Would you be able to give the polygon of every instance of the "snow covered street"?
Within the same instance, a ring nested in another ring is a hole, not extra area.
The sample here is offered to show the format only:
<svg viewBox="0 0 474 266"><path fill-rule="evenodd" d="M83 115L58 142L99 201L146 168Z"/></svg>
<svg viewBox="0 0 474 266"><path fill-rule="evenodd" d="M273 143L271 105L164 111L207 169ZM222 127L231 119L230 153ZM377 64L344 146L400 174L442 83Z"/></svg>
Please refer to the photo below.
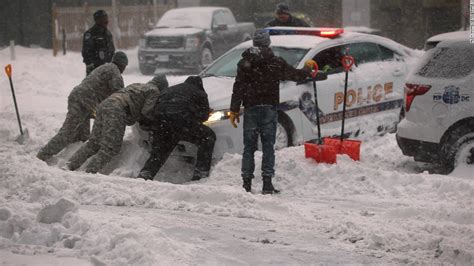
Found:
<svg viewBox="0 0 474 266"><path fill-rule="evenodd" d="M344 156L339 157L337 165L317 164L310 159L305 159L303 145L276 151L276 171L275 186L282 189L281 195L261 195L261 179L254 179L253 193L247 193L242 189L240 175L241 155L227 154L213 166L210 178L190 183L192 166L173 157L158 179L165 182L130 179L137 174L147 157L147 152L139 147L129 129L120 155L110 165L110 175L96 175L62 170L61 166L81 144L73 144L59 155L54 165L49 166L35 157L38 150L53 136L65 119L68 92L86 75L80 54L74 53L53 57L50 50L17 47L17 61L10 62L8 49L0 50L0 67L13 63L13 76L23 127L29 130L30 138L24 146L14 142L19 133L8 80L3 71L0 75L0 262L7 265L184 265L194 264L229 265L262 265L271 264L296 265L373 264L474 265L474 166L461 165L450 175L430 174L432 166L415 163L412 159L403 155L397 145L394 134L379 136L364 136L360 162L355 162ZM138 69L137 50L127 51L131 63L124 73L125 84L148 81L152 76L142 76ZM171 85L184 80L184 76L168 76ZM261 152L256 154L256 173L260 173Z"/></svg>

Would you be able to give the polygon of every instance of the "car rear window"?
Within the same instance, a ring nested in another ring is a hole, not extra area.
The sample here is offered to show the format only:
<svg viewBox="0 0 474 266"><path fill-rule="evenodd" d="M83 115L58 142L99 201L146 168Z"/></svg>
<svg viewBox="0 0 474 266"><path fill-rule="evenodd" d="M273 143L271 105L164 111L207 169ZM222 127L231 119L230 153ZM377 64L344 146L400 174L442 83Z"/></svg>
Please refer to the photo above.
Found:
<svg viewBox="0 0 474 266"><path fill-rule="evenodd" d="M233 50L218 59L215 63L205 70L204 75L207 76L220 76L235 77L237 73L237 64L242 57L242 53L246 50L246 48L242 48ZM307 53L308 49L295 48L277 47L272 47L272 50L276 56L280 56L289 64L296 67L301 60Z"/></svg>
<svg viewBox="0 0 474 266"><path fill-rule="evenodd" d="M418 76L437 78L458 78L467 76L474 68L474 52L472 47L464 46L456 47L437 47L429 51L420 65L421 66L417 72Z"/></svg>

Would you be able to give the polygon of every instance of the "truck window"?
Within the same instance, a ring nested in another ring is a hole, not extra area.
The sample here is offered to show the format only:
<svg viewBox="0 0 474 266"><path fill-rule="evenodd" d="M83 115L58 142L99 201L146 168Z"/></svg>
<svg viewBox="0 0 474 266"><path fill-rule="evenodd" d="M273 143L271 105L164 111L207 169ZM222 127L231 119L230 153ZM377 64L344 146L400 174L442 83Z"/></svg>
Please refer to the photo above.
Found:
<svg viewBox="0 0 474 266"><path fill-rule="evenodd" d="M217 28L220 25L227 25L226 21L225 14L222 10L219 10L214 13L212 25L213 28Z"/></svg>
<svg viewBox="0 0 474 266"><path fill-rule="evenodd" d="M228 25L235 25L236 23L236 21L232 13L228 10L223 10L223 13L225 17L225 24Z"/></svg>

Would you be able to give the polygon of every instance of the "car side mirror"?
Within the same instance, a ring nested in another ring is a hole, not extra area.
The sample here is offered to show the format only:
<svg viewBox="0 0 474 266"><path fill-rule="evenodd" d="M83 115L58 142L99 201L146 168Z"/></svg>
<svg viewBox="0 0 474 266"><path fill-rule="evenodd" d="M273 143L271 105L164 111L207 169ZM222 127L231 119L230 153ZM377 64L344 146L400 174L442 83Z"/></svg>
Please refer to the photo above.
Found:
<svg viewBox="0 0 474 266"><path fill-rule="evenodd" d="M328 80L327 79L327 74L324 72L320 71L319 70L317 74L314 79L316 81ZM297 85L305 84L313 81L313 79L312 77L308 77L304 80L299 82L297 82Z"/></svg>
<svg viewBox="0 0 474 266"><path fill-rule="evenodd" d="M215 28L217 32L218 31L226 31L228 28L229 27L225 24L220 24Z"/></svg>

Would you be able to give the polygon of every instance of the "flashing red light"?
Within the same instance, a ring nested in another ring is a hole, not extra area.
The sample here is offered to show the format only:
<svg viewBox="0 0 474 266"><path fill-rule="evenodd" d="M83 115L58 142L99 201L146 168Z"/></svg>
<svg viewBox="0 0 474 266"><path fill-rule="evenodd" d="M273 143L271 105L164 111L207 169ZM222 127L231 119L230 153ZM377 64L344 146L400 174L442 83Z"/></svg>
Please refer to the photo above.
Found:
<svg viewBox="0 0 474 266"><path fill-rule="evenodd" d="M344 33L344 29L340 28L319 28L287 27L269 27L264 30L268 31L270 35L304 35L317 36L327 38L335 38L339 36L343 33Z"/></svg>
<svg viewBox="0 0 474 266"><path fill-rule="evenodd" d="M405 110L407 113L410 109L412 104L415 97L419 95L423 95L428 92L431 88L431 86L429 85L424 85L412 84L406 83L405 86L405 95L406 103Z"/></svg>

